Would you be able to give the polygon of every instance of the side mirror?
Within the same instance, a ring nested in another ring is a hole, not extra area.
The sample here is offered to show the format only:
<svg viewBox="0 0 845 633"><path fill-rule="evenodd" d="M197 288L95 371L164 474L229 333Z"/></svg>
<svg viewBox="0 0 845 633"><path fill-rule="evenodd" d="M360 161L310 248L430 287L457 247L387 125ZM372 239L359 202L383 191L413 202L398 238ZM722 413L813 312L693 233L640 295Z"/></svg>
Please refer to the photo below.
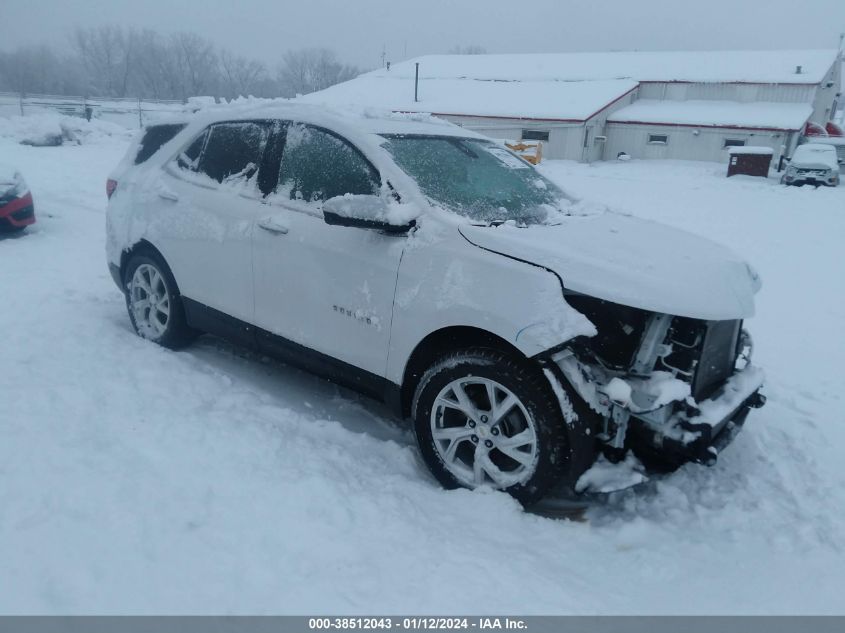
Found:
<svg viewBox="0 0 845 633"><path fill-rule="evenodd" d="M390 209L381 197L374 195L348 195L338 196L325 201L322 206L325 224L379 230L389 233L406 233L416 225L414 220L407 221L399 220L390 217Z"/></svg>

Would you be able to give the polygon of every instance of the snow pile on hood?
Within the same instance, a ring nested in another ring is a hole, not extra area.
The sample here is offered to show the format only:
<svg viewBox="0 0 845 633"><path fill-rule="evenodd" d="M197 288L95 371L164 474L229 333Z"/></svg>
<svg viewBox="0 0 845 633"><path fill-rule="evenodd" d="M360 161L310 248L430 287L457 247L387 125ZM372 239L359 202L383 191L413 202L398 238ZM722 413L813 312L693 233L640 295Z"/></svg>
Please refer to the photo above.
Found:
<svg viewBox="0 0 845 633"><path fill-rule="evenodd" d="M16 175L18 172L14 165L4 162L0 158L0 190L5 186L13 184L16 182Z"/></svg>
<svg viewBox="0 0 845 633"><path fill-rule="evenodd" d="M133 132L115 123L94 119L90 121L81 118L65 116L50 112L45 112L26 116L0 117L0 138L23 144L37 146L56 146L64 143L85 144L99 143L114 137L129 139Z"/></svg>
<svg viewBox="0 0 845 633"><path fill-rule="evenodd" d="M566 289L618 304L671 315L714 320L748 318L754 314L753 296L760 287L760 279L742 258L731 250L700 236L654 222L616 213L601 213L593 215L565 217L559 225L518 228L505 224L498 227L463 225L459 230L468 241L484 249L532 262L556 273Z"/></svg>
<svg viewBox="0 0 845 633"><path fill-rule="evenodd" d="M810 143L797 147L790 162L792 166L800 168L810 168L816 166L828 168L835 171L839 169L837 153L833 146L819 143Z"/></svg>

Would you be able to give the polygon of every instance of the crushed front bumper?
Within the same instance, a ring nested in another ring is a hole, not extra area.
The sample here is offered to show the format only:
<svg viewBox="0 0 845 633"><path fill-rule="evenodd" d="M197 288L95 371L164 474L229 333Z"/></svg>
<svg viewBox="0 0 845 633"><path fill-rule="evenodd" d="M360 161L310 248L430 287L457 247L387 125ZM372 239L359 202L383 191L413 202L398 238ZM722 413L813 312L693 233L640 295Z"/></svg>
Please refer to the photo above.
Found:
<svg viewBox="0 0 845 633"><path fill-rule="evenodd" d="M723 448L730 444L741 429L751 409L762 407L766 401L765 396L761 393L764 377L762 370L752 365L736 373L710 398L698 403L674 403L670 405L674 410L664 425L652 424L650 419L633 413L628 431L633 443L660 454L664 461L679 464L691 461L708 465L712 465Z"/></svg>
<svg viewBox="0 0 845 633"><path fill-rule="evenodd" d="M565 379L593 409L602 416L605 426L599 436L606 446L617 451L632 448L636 453L653 456L662 464L675 466L690 462L712 465L721 450L733 440L744 423L750 410L764 405L765 399L761 392L765 376L761 369L751 364L737 370L707 398L697 402L691 396L680 394L669 402L658 400L638 389L647 385L647 381L629 380L626 400L614 399L613 383L621 380L619 376L610 375L600 367L583 363L572 353L562 353L551 358L556 366L558 379ZM661 406L641 406L649 400Z"/></svg>
<svg viewBox="0 0 845 633"><path fill-rule="evenodd" d="M32 224L36 221L35 216L33 199L31 193L27 192L24 196L7 199L0 199L0 224L12 228L21 228Z"/></svg>

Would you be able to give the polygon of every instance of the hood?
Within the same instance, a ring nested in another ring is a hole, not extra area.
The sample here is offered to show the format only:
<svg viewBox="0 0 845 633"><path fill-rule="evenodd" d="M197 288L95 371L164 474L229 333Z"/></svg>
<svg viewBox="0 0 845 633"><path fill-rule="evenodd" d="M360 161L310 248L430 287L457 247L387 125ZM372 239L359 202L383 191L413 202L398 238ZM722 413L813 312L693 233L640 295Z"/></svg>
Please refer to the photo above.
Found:
<svg viewBox="0 0 845 633"><path fill-rule="evenodd" d="M809 170L821 170L825 171L834 169L833 164L819 161L792 161L788 166L796 169ZM838 170L838 164L836 168Z"/></svg>
<svg viewBox="0 0 845 633"><path fill-rule="evenodd" d="M470 242L479 247L544 267L558 274L566 289L616 303L645 310L706 320L724 320L751 317L754 311L753 296L760 286L760 280L747 263L728 248L693 234L661 224L615 213L603 213L591 216L571 216L559 225L539 225L522 228L507 225L489 226L462 225L459 232Z"/></svg>
<svg viewBox="0 0 845 633"><path fill-rule="evenodd" d="M11 185L16 183L17 170L10 166L2 163L0 163L0 185Z"/></svg>

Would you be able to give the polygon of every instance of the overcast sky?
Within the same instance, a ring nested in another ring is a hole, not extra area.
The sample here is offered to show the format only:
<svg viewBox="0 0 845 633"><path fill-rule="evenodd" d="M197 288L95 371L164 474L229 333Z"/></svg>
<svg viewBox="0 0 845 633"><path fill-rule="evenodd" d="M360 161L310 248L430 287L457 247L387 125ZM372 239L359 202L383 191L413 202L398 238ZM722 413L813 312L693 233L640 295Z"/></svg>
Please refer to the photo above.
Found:
<svg viewBox="0 0 845 633"><path fill-rule="evenodd" d="M152 27L164 32L190 30L208 37L236 52L274 65L286 49L314 46L334 48L343 60L368 69L379 65L383 46L392 62L421 54L446 52L455 45L481 45L489 52L536 52L612 50L835 48L845 27L845 0L532 0L137 0L0 0L1 49L11 49L20 44L52 42L59 47L68 44L67 34L73 27L114 23L140 27Z"/></svg>

